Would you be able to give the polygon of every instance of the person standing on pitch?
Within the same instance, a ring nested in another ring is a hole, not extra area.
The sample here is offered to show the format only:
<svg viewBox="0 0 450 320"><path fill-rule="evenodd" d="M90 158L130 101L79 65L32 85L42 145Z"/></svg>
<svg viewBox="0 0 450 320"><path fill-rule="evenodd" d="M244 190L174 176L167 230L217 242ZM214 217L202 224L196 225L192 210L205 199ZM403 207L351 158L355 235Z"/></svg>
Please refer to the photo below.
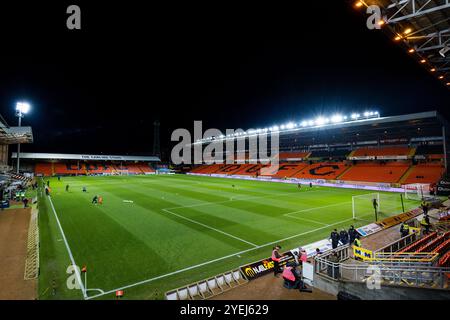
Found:
<svg viewBox="0 0 450 320"><path fill-rule="evenodd" d="M278 246L273 247L272 255L271 258L274 263L274 276L276 276L280 273L281 273L279 262L280 262L282 256L279 252L279 251L281 248L281 247L277 245Z"/></svg>
<svg viewBox="0 0 450 320"><path fill-rule="evenodd" d="M335 229L331 232L329 240L330 239L331 239L332 245L332 249L336 249L338 246L338 242L339 244L340 237L337 231L337 229Z"/></svg>
<svg viewBox="0 0 450 320"><path fill-rule="evenodd" d="M98 202L98 197L96 194L92 200L92 204L97 204Z"/></svg>
<svg viewBox="0 0 450 320"><path fill-rule="evenodd" d="M372 201L373 207L376 213L377 212L378 214L378 202L376 198L375 197Z"/></svg>
<svg viewBox="0 0 450 320"><path fill-rule="evenodd" d="M67 193L69 190L69 185L68 186L67 184L65 189Z"/></svg>

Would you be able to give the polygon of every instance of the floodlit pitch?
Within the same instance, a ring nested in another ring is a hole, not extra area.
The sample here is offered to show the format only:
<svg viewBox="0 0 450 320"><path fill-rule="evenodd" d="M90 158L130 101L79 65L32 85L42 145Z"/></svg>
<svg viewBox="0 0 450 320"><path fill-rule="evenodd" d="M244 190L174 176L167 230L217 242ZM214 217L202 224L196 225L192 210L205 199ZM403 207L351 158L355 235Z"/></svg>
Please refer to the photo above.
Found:
<svg viewBox="0 0 450 320"><path fill-rule="evenodd" d="M69 177L63 177L60 181L50 178L51 197L40 196L41 262L39 284L39 299L46 299L112 299L116 290L121 289L125 291L124 298L145 299L161 299L166 291L176 288L269 256L273 245L278 243L286 250L327 238L331 230L364 225L375 220L370 195L366 204L359 199L357 220L353 220L352 197L374 193L370 191L304 186L300 189L294 184L234 180L206 177L174 175L160 176ZM402 206L399 195L381 193L379 219L401 212ZM404 200L405 210L419 206L418 201ZM68 268L73 263L80 267L86 266L86 273ZM103 204L91 204L95 195L103 197ZM69 193L65 190L66 184L70 185ZM87 192L81 191L85 185Z"/></svg>

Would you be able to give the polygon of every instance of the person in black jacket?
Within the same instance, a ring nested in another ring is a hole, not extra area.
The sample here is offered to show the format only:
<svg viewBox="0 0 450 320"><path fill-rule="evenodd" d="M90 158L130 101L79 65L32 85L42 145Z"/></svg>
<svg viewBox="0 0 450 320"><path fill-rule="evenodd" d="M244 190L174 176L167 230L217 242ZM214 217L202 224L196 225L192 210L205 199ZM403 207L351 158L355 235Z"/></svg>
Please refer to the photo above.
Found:
<svg viewBox="0 0 450 320"><path fill-rule="evenodd" d="M340 238L339 233L338 235L337 229L334 229L332 233L331 231L330 237L332 244L332 249L336 249L338 245Z"/></svg>
<svg viewBox="0 0 450 320"><path fill-rule="evenodd" d="M352 244L353 244L354 241L357 235L357 231L355 229L353 225L351 225L348 231L349 239L349 243Z"/></svg>
<svg viewBox="0 0 450 320"><path fill-rule="evenodd" d="M343 228L340 232L339 237L340 235L340 240L343 245L346 245L347 244L349 239L349 235L348 232L344 229Z"/></svg>

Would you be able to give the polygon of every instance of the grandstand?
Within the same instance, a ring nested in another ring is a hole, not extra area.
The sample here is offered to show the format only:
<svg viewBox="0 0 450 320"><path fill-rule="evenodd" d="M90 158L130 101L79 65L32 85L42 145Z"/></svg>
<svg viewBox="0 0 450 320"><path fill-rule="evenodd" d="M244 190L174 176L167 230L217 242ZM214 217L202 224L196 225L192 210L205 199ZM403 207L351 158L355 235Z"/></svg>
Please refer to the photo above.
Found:
<svg viewBox="0 0 450 320"><path fill-rule="evenodd" d="M155 164L160 162L159 157L131 156L94 155L61 154L41 153L22 153L20 157L24 162L23 166L38 176L67 176L90 175L110 175L129 174L133 175L140 174L154 174L155 170L151 163ZM12 159L16 159L18 154L12 153Z"/></svg>
<svg viewBox="0 0 450 320"><path fill-rule="evenodd" d="M351 121L335 124L306 127L300 124L294 128L279 131L280 137L280 169L269 174L273 178L313 180L350 181L361 183L381 183L397 186L414 183L436 184L447 171L448 154L446 150L448 138L448 123L436 111L398 116L370 118L358 121ZM203 165L193 168L191 172L197 174L253 175L258 176L262 167L245 164L233 163L237 156L222 160L222 164ZM199 142L206 145L212 141L207 139ZM290 151L296 149L302 151Z"/></svg>

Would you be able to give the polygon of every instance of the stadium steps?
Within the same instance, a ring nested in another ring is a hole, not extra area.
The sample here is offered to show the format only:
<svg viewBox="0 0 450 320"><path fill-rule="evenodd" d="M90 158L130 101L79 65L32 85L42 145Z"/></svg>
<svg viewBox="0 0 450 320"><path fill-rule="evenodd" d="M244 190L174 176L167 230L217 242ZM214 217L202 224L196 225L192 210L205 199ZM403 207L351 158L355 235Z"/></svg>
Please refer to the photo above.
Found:
<svg viewBox="0 0 450 320"><path fill-rule="evenodd" d="M353 157L354 153L358 150L354 150L349 153L351 154L348 154L347 158L349 158Z"/></svg>
<svg viewBox="0 0 450 320"><path fill-rule="evenodd" d="M409 154L408 153L408 158L411 158L415 155L417 148L411 148Z"/></svg>
<svg viewBox="0 0 450 320"><path fill-rule="evenodd" d="M399 181L400 184L403 184L408 178L411 173L412 172L413 172L416 167L415 165L412 165L402 176Z"/></svg>
<svg viewBox="0 0 450 320"><path fill-rule="evenodd" d="M349 171L353 166L351 165L349 166L340 174L336 177L336 180L340 180L341 177L347 173L347 171Z"/></svg>

